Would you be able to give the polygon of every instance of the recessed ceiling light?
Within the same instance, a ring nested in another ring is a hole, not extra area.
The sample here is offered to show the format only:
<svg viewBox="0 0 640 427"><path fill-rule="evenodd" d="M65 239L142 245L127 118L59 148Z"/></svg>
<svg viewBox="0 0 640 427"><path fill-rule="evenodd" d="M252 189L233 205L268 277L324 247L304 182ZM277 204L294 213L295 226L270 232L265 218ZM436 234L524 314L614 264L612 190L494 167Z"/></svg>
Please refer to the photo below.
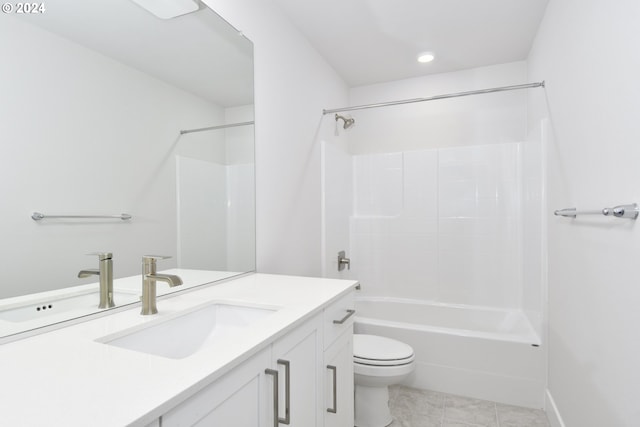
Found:
<svg viewBox="0 0 640 427"><path fill-rule="evenodd" d="M431 52L423 52L417 56L417 61L421 63L427 63L432 61L435 59L435 55Z"/></svg>

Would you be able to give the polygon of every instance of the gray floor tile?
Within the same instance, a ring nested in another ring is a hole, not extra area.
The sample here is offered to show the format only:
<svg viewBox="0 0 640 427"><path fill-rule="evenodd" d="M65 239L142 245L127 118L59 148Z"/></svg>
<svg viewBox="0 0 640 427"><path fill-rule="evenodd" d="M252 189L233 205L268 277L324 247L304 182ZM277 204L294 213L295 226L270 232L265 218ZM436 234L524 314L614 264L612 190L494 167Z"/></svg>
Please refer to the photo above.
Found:
<svg viewBox="0 0 640 427"><path fill-rule="evenodd" d="M462 423L464 422L450 421L444 420L442 426L443 427L476 427L476 426L472 424Z"/></svg>
<svg viewBox="0 0 640 427"><path fill-rule="evenodd" d="M445 395L444 419L448 422L459 422L469 424L476 426L489 427L498 427L496 412L496 407L494 402L450 395Z"/></svg>
<svg viewBox="0 0 640 427"><path fill-rule="evenodd" d="M390 427L441 427L442 423L441 418L420 414L413 414L409 413L400 416L394 415L394 420Z"/></svg>
<svg viewBox="0 0 640 427"><path fill-rule="evenodd" d="M422 390L405 387L403 387L398 390L392 403L392 407L397 410L401 410L406 413L425 415L435 418L441 419L443 415L444 405L444 395L440 393L427 390Z"/></svg>
<svg viewBox="0 0 640 427"><path fill-rule="evenodd" d="M395 405L391 405L391 413L394 420L392 426L397 427L440 427L442 420L442 414L437 415L421 413L416 412L408 405L400 407Z"/></svg>
<svg viewBox="0 0 640 427"><path fill-rule="evenodd" d="M496 404L499 423L500 427L549 427L549 423L545 411L508 405Z"/></svg>
<svg viewBox="0 0 640 427"><path fill-rule="evenodd" d="M389 394L390 402L391 402L395 399L399 392L402 387L403 386L397 385L391 385L393 386L389 386Z"/></svg>
<svg viewBox="0 0 640 427"><path fill-rule="evenodd" d="M392 386L389 391L390 397L390 408L394 420L390 427L550 427L544 411L507 405L499 404L492 402L440 393L431 391L414 389L402 386Z"/></svg>

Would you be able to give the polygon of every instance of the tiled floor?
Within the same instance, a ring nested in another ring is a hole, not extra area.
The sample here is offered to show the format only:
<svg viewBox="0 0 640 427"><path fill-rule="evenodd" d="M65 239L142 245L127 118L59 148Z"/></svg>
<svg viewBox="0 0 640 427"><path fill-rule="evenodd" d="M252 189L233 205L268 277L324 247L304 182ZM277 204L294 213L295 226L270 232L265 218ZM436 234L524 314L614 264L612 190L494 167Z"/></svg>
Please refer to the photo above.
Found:
<svg viewBox="0 0 640 427"><path fill-rule="evenodd" d="M391 386L390 391L390 406L393 418L392 427L549 427L546 415L543 411L507 405L430 391L413 389L402 386Z"/></svg>

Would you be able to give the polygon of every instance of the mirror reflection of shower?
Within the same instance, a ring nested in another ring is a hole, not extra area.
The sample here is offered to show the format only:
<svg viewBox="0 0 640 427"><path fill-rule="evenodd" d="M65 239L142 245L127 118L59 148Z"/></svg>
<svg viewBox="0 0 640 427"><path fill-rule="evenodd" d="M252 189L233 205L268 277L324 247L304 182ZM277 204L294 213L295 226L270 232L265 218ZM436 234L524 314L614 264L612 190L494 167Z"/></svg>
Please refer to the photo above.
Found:
<svg viewBox="0 0 640 427"><path fill-rule="evenodd" d="M335 131L335 135L338 136L338 121L341 120L343 121L343 129L347 130L348 129L355 125L355 119L349 116L344 116L336 114L335 115L336 127Z"/></svg>

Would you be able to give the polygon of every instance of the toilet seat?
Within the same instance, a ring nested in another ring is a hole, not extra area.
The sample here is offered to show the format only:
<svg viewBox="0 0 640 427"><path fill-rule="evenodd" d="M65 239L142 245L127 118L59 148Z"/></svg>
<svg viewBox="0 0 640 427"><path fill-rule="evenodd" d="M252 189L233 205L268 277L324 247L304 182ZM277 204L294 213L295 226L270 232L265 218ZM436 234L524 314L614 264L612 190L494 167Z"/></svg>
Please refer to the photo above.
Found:
<svg viewBox="0 0 640 427"><path fill-rule="evenodd" d="M415 357L413 350L409 345L393 339L379 336L363 334L354 334L353 345L353 349L354 355L353 359L355 364L386 367L406 365L412 363Z"/></svg>
<svg viewBox="0 0 640 427"><path fill-rule="evenodd" d="M388 406L389 396L388 386L404 381L415 369L415 355L411 346L396 340L379 336L363 334L353 334L353 366L355 389L355 426L366 427L374 427L387 426L392 423L392 417Z"/></svg>

